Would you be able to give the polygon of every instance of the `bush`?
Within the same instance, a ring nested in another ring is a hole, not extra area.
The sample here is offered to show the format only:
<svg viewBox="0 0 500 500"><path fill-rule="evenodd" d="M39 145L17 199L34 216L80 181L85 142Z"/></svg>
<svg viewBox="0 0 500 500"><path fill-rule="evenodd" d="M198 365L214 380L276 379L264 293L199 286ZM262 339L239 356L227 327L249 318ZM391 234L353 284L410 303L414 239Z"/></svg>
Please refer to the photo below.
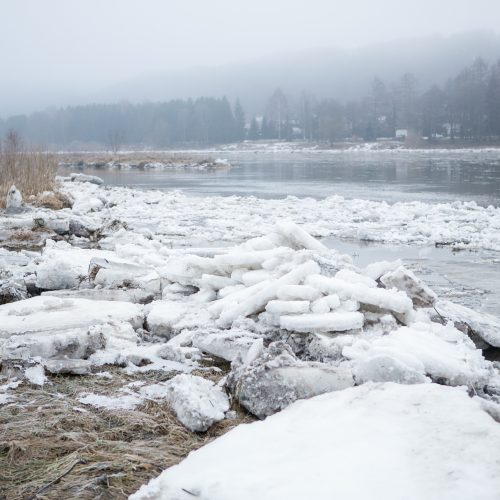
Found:
<svg viewBox="0 0 500 500"><path fill-rule="evenodd" d="M23 143L19 136L16 132L12 131L7 134L0 152L0 204L4 204L7 193L10 187L14 185L20 190L23 198L46 191L50 191L54 190L55 184L55 177L57 169L57 160L53 155L39 150L25 148Z"/></svg>

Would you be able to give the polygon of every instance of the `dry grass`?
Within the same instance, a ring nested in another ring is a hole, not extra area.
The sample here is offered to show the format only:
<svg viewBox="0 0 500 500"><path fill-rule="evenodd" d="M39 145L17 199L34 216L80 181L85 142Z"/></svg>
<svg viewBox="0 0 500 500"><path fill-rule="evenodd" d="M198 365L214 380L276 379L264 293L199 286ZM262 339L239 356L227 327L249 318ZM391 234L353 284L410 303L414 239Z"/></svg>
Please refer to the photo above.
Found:
<svg viewBox="0 0 500 500"><path fill-rule="evenodd" d="M57 169L57 161L53 155L42 151L33 149L29 150L25 148L19 136L14 132L9 132L6 138L3 142L3 146L0 155L0 204L3 206L5 202L5 197L10 187L14 185L19 189L24 197L37 194L44 191L52 191L55 186L55 177Z"/></svg>
<svg viewBox="0 0 500 500"><path fill-rule="evenodd" d="M107 154L109 153L78 153L59 155L59 162L75 164L105 164L111 162L143 164L151 162L176 163L209 163L214 161L214 159L203 154L176 152L129 152L125 153Z"/></svg>
<svg viewBox="0 0 500 500"><path fill-rule="evenodd" d="M135 376L125 376L114 368L113 379L95 377L51 377L52 384L40 390L24 384L12 393L16 404L8 404L0 408L0 497L8 500L37 498L42 499L80 498L85 499L108 499L125 498L164 469L177 463L189 453L241 423L253 420L237 407L239 418L221 422L204 434L191 433L180 424L165 403L149 401L134 410L107 411L94 409L78 402L75 397L82 392L109 393L127 383L136 380L146 380L151 383L166 379L170 376L160 372ZM216 374L204 372L208 376L216 378Z"/></svg>
<svg viewBox="0 0 500 500"><path fill-rule="evenodd" d="M72 208L72 200L68 196L63 193L59 191L45 191L29 197L29 202L35 206L42 207L54 210L59 210L65 208Z"/></svg>

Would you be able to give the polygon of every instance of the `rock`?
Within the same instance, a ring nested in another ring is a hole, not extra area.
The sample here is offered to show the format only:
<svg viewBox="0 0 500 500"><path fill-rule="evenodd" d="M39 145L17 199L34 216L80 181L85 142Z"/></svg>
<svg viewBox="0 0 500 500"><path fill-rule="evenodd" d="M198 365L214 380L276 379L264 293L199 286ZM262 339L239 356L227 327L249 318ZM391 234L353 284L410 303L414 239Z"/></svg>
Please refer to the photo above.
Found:
<svg viewBox="0 0 500 500"><path fill-rule="evenodd" d="M432 306L435 303L437 296L423 281L416 277L414 273L401 266L396 269L383 275L380 279L381 283L388 289L395 288L406 293L412 300L415 306L426 307Z"/></svg>
<svg viewBox="0 0 500 500"><path fill-rule="evenodd" d="M246 363L240 358L233 362L232 370L228 377L227 384L233 392L241 405L259 418L264 418L285 408L298 399L304 399L328 392L345 389L355 384L350 369L343 365L335 367L320 363L310 362L304 362L297 359L288 345L283 342L273 342L252 360L252 356L247 357Z"/></svg>
<svg viewBox="0 0 500 500"><path fill-rule="evenodd" d="M219 421L224 419L225 412L229 410L229 400L226 394L217 386L212 381L192 375L184 374L180 374L165 383L167 393L165 398L172 408L180 422L188 429L194 432L203 432L209 429L210 426Z"/></svg>
<svg viewBox="0 0 500 500"><path fill-rule="evenodd" d="M484 313L478 313L466 307L444 300L439 300L435 305L435 309L441 319L453 321L455 327L463 331L468 335L476 342L478 337L488 345L495 347L500 347L500 319L492 315Z"/></svg>
<svg viewBox="0 0 500 500"><path fill-rule="evenodd" d="M12 185L9 190L7 194L6 201L6 210L9 212L16 212L21 210L23 204L22 200L22 196L19 190L13 185Z"/></svg>

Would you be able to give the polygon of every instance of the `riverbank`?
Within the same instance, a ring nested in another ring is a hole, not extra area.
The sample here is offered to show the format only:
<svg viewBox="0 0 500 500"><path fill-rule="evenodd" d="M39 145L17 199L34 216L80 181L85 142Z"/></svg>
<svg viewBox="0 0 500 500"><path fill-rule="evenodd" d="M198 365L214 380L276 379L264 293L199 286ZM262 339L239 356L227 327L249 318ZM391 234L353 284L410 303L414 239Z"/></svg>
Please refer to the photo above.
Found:
<svg viewBox="0 0 500 500"><path fill-rule="evenodd" d="M291 197L269 200L250 197L189 197L177 192L108 187L90 177L59 179L59 188L72 204L60 210L27 206L0 216L0 288L4 304L0 306L0 419L5 429L0 454L3 476L0 490L8 499L39 494L54 498L71 496L124 498L196 449L224 433L229 455L220 458L235 461L237 452L246 467L255 467L254 482L262 481L264 495L273 490L280 468L263 470L246 453L248 440L258 442L278 416L286 429L304 429L311 424L307 413L319 419L315 429L328 434L320 415L343 413L351 400L372 416L376 432L361 435L366 446L389 439L394 428L407 429L398 438L413 454L418 425L438 430L442 440L419 451L420 465L453 449L467 422L480 422L487 435L470 443L479 453L459 455L450 475L444 460L432 460L432 469L442 491L455 491L450 478L473 465L484 472L484 491L496 491L500 478L491 468L499 456L487 451L500 437L494 419L500 420L500 364L492 360L500 345L500 319L442 299L399 260L355 264L350 257L322 244L328 236L416 245L444 245L450 248L499 251L500 209L459 202L439 204L374 202L333 197L319 200ZM187 473L191 458L141 491L136 498L189 498L194 493L211 499L232 492L232 483L213 470L209 475ZM306 450L311 458L324 456L318 434L286 451L289 458ZM386 465L404 464L411 453L394 447ZM314 471L299 463L301 481L314 486ZM380 491L394 492L390 474L381 474ZM360 446L355 423L349 430L350 446ZM415 405L433 413L427 420L411 411ZM195 469L215 461L206 450ZM391 407L391 427L379 426ZM217 478L219 489L211 494L210 478ZM239 426L259 418L268 423ZM286 433L280 439L285 451L289 443ZM460 487L473 487L466 477ZM434 414L437 400L444 410ZM291 491L301 491L291 479ZM418 388L430 383L431 391Z"/></svg>

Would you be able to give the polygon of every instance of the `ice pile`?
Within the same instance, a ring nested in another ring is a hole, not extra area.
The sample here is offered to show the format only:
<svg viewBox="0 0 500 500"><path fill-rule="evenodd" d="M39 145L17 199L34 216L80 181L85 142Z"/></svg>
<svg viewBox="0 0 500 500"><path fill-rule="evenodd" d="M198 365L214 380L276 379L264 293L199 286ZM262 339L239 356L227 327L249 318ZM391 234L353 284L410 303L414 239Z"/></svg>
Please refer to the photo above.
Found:
<svg viewBox="0 0 500 500"><path fill-rule="evenodd" d="M363 269L354 266L350 257L329 249L292 221L281 221L267 233L236 246L185 250L165 248L149 238L120 244L117 234L114 249L77 248L66 242L50 242L30 269L43 295L0 306L0 354L4 368L40 366L49 373L89 374L107 364L118 364L129 372L160 370L183 374L180 382L169 384L165 399L189 429L203 430L223 416L230 406L213 392L220 389L187 376L195 368L221 358L232 365L223 385L232 398L260 419L282 410L295 401L371 382L396 382L402 384L425 384L464 385L494 403L500 395L497 367L485 359L479 347L500 346L499 320L443 301L399 261L374 263ZM202 400L217 401L212 415ZM185 415L195 415L196 425Z"/></svg>

